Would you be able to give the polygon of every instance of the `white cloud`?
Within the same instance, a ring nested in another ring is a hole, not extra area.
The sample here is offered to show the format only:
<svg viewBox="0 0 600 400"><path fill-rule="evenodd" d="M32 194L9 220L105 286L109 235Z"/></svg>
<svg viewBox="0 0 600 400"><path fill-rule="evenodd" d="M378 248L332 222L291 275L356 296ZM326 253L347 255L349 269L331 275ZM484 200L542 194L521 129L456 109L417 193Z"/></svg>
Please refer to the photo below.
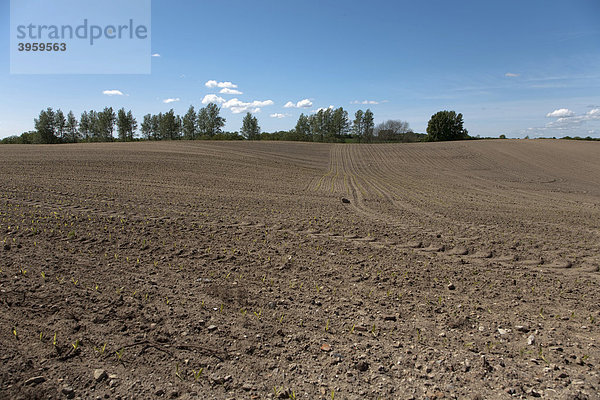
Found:
<svg viewBox="0 0 600 400"><path fill-rule="evenodd" d="M355 104L372 105L376 105L381 103L379 101L369 100L365 100L361 101L355 100L356 101L352 101L351 104ZM388 101L384 101L382 102L386 102Z"/></svg>
<svg viewBox="0 0 600 400"><path fill-rule="evenodd" d="M231 89L226 87L222 89L221 89L219 93L223 94L240 95L244 93L240 91L235 89Z"/></svg>
<svg viewBox="0 0 600 400"><path fill-rule="evenodd" d="M600 119L600 108L595 108L586 113L586 116L590 117L590 119Z"/></svg>
<svg viewBox="0 0 600 400"><path fill-rule="evenodd" d="M305 99L301 100L296 103L289 101L284 105L284 108L308 108L312 107L313 103L308 99Z"/></svg>
<svg viewBox="0 0 600 400"><path fill-rule="evenodd" d="M574 112L570 110L565 108L560 108L562 109L557 109L547 114L546 117L551 118L557 118L572 117L576 114Z"/></svg>
<svg viewBox="0 0 600 400"><path fill-rule="evenodd" d="M152 57L160 57L162 56L158 53L154 53L153 55L152 53Z"/></svg>
<svg viewBox="0 0 600 400"><path fill-rule="evenodd" d="M276 113L272 113L274 114L270 114L271 119L272 118L277 118L279 119L291 116L288 114Z"/></svg>
<svg viewBox="0 0 600 400"><path fill-rule="evenodd" d="M563 136L567 135L572 136L582 136L582 130L585 129L596 132L600 121L600 108L594 108L584 114L579 115L568 109L564 108L555 110L545 116L552 117L557 119L547 123L541 127L528 128L528 131L538 136Z"/></svg>
<svg viewBox="0 0 600 400"><path fill-rule="evenodd" d="M313 111L314 113L318 113L320 111L324 111L328 109L332 110L333 108L334 110L334 106L332 105L328 106L330 107L324 108L318 108L318 109Z"/></svg>
<svg viewBox="0 0 600 400"><path fill-rule="evenodd" d="M215 80L210 80L205 83L205 86L209 88L216 88L214 87L222 88L236 89L238 86L228 81L222 82L218 82Z"/></svg>
<svg viewBox="0 0 600 400"><path fill-rule="evenodd" d="M507 72L506 74L505 72L505 77L518 77L521 75L517 73L513 73Z"/></svg>
<svg viewBox="0 0 600 400"><path fill-rule="evenodd" d="M226 100L223 98L214 94L208 94L203 98L202 103L203 104L213 103L220 104L224 103Z"/></svg>
<svg viewBox="0 0 600 400"><path fill-rule="evenodd" d="M164 100L163 99L163 103L170 104L168 103L176 102L180 101L180 98L168 98Z"/></svg>
<svg viewBox="0 0 600 400"><path fill-rule="evenodd" d="M275 103L271 100L257 101L257 100L250 102L243 102L236 98L234 98L224 102L222 106L225 108L230 109L232 113L236 114L244 112L250 112L255 113L260 112L262 107L272 105Z"/></svg>
<svg viewBox="0 0 600 400"><path fill-rule="evenodd" d="M122 96L125 94L119 90L104 90L102 93L109 96L113 96L117 95Z"/></svg>

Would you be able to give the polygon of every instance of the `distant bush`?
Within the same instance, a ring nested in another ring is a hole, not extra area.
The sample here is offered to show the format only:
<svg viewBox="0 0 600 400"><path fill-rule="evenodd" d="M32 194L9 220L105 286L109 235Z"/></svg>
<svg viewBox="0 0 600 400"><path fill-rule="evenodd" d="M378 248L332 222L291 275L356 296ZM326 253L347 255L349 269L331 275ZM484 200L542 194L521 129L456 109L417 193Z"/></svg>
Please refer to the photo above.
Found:
<svg viewBox="0 0 600 400"><path fill-rule="evenodd" d="M427 132L427 141L439 141L460 140L469 138L468 131L463 126L463 117L461 113L457 113L454 111L440 111L432 116L428 123Z"/></svg>

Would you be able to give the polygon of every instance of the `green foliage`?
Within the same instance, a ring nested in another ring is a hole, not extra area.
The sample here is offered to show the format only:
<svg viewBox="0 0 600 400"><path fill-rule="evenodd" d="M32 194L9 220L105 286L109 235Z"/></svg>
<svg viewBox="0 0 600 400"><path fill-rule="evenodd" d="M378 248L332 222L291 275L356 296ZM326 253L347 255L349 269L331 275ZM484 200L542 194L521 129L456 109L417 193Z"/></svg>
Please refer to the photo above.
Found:
<svg viewBox="0 0 600 400"><path fill-rule="evenodd" d="M117 112L117 127L119 139L122 141L132 141L134 138L134 133L137 128L137 122L130 111L126 113L123 107Z"/></svg>
<svg viewBox="0 0 600 400"><path fill-rule="evenodd" d="M355 137L357 138L358 142L362 142L364 135L364 127L363 122L364 112L361 110L357 110L355 114L355 118L353 122L353 126L352 130Z"/></svg>
<svg viewBox="0 0 600 400"><path fill-rule="evenodd" d="M220 108L214 103L209 103L206 107L202 108L198 113L197 123L198 125L198 131L201 136L207 136L211 138L218 134L222 132L222 127L225 125L226 119L219 116Z"/></svg>
<svg viewBox="0 0 600 400"><path fill-rule="evenodd" d="M468 138L468 131L463 128L463 118L462 114L458 114L454 111L440 111L432 116L428 123L427 132L427 141L440 141L459 140Z"/></svg>
<svg viewBox="0 0 600 400"><path fill-rule="evenodd" d="M35 124L35 128L38 134L40 139L40 143L55 143L59 140L56 136L55 127L55 114L52 108L48 108L40 112L39 117L34 120Z"/></svg>
<svg viewBox="0 0 600 400"><path fill-rule="evenodd" d="M252 116L252 114L248 112L244 118L241 131L242 136L249 140L256 140L260 139L260 128L256 117Z"/></svg>
<svg viewBox="0 0 600 400"><path fill-rule="evenodd" d="M182 120L182 124L183 136L184 139L193 140L197 138L198 131L197 120L197 116L193 105L190 106L187 112L184 116Z"/></svg>
<svg viewBox="0 0 600 400"><path fill-rule="evenodd" d="M74 143L78 141L79 137L78 126L78 122L72 111L69 111L66 121L65 129L66 131L65 140Z"/></svg>
<svg viewBox="0 0 600 400"><path fill-rule="evenodd" d="M364 132L364 139L367 143L371 143L373 141L374 133L374 117L372 111L369 109L367 109L364 114L363 117L363 123L362 121Z"/></svg>

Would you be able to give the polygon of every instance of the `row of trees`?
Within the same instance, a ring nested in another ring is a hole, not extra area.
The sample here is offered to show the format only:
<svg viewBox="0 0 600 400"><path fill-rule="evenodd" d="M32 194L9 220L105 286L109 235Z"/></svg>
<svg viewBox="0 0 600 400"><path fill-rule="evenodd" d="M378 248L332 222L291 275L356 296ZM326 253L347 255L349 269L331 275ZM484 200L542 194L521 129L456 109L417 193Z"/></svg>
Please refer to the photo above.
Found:
<svg viewBox="0 0 600 400"><path fill-rule="evenodd" d="M270 133L262 133L256 117L249 113L244 117L240 134L221 131L226 121L220 114L220 108L213 102L197 111L191 106L183 117L176 115L173 109L163 113L145 115L140 126L141 137L146 140L214 139L283 140L325 142L403 142L457 140L469 138L467 130L463 128L462 114L457 114L453 111L440 111L432 116L427 127L427 135L415 133L410 129L408 122L399 120L388 120L375 126L373 113L370 109L356 111L351 122L347 111L341 107L322 109L311 115L301 114L294 128L289 131L281 131ZM2 142L25 143L49 143L91 141L113 141L116 126L119 141L135 141L138 124L131 111L126 111L122 108L115 113L112 107L106 107L101 111L84 111L78 121L71 110L66 117L60 109L55 111L51 107L41 111L39 117L35 119L35 131L25 133L18 137L8 138Z"/></svg>
<svg viewBox="0 0 600 400"><path fill-rule="evenodd" d="M141 133L143 138L149 140L170 140L185 139L189 140L213 138L222 133L222 129L226 122L225 118L220 116L220 109L215 103L210 103L205 107L201 108L197 114L193 106L190 106L187 112L183 117L176 115L172 109L165 113L159 113L158 115L146 114L140 127Z"/></svg>
<svg viewBox="0 0 600 400"><path fill-rule="evenodd" d="M24 138L31 143L73 143L81 141L112 141L116 124L119 139L123 141L133 140L137 127L137 122L130 111L126 112L121 108L116 114L111 107L107 107L102 111L84 111L79 120L75 116L70 110L66 117L61 109L54 111L51 107L41 111L39 117L34 119L35 133L27 132Z"/></svg>

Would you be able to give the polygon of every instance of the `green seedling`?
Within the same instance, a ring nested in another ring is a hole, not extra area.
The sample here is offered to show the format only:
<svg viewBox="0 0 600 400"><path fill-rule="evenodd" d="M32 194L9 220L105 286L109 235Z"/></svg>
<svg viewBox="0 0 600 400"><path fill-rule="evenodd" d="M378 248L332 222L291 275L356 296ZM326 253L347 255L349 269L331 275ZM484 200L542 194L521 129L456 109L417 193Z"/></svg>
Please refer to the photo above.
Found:
<svg viewBox="0 0 600 400"><path fill-rule="evenodd" d="M198 381L203 371L203 370L202 366L199 370L193 370L193 374L196 382L197 381Z"/></svg>
<svg viewBox="0 0 600 400"><path fill-rule="evenodd" d="M325 332L328 332L329 328L329 324L330 320L328 319L327 319L325 327Z"/></svg>
<svg viewBox="0 0 600 400"><path fill-rule="evenodd" d="M78 351L76 350L78 349L80 345L80 341L78 339L73 343L72 344L72 345L74 349L74 351Z"/></svg>
<svg viewBox="0 0 600 400"><path fill-rule="evenodd" d="M261 318L262 310L259 310L258 314L257 312L254 312L255 316L259 319Z"/></svg>
<svg viewBox="0 0 600 400"><path fill-rule="evenodd" d="M179 371L179 363L177 363L176 366L175 376L179 378L179 379L183 381L184 380L182 376Z"/></svg>
<svg viewBox="0 0 600 400"><path fill-rule="evenodd" d="M349 331L350 334L353 334L355 329L356 324L353 324Z"/></svg>
<svg viewBox="0 0 600 400"><path fill-rule="evenodd" d="M122 358L124 350L123 348L119 349L121 350L115 351L115 355L117 356L117 360L119 360L119 362Z"/></svg>
<svg viewBox="0 0 600 400"><path fill-rule="evenodd" d="M54 334L52 343L55 348L57 345L57 334L55 331L55 334Z"/></svg>
<svg viewBox="0 0 600 400"><path fill-rule="evenodd" d="M44 271L43 270L40 274L43 280L44 279L45 281L46 275Z"/></svg>
<svg viewBox="0 0 600 400"><path fill-rule="evenodd" d="M42 331L40 331L39 338L41 342L43 340L43 336L44 336Z"/></svg>
<svg viewBox="0 0 600 400"><path fill-rule="evenodd" d="M12 333L17 340L18 340L18 336L17 332L16 327L13 327L12 332Z"/></svg>
<svg viewBox="0 0 600 400"><path fill-rule="evenodd" d="M102 347L94 347L94 350L101 355L104 354L106 347L107 343L105 342Z"/></svg>

